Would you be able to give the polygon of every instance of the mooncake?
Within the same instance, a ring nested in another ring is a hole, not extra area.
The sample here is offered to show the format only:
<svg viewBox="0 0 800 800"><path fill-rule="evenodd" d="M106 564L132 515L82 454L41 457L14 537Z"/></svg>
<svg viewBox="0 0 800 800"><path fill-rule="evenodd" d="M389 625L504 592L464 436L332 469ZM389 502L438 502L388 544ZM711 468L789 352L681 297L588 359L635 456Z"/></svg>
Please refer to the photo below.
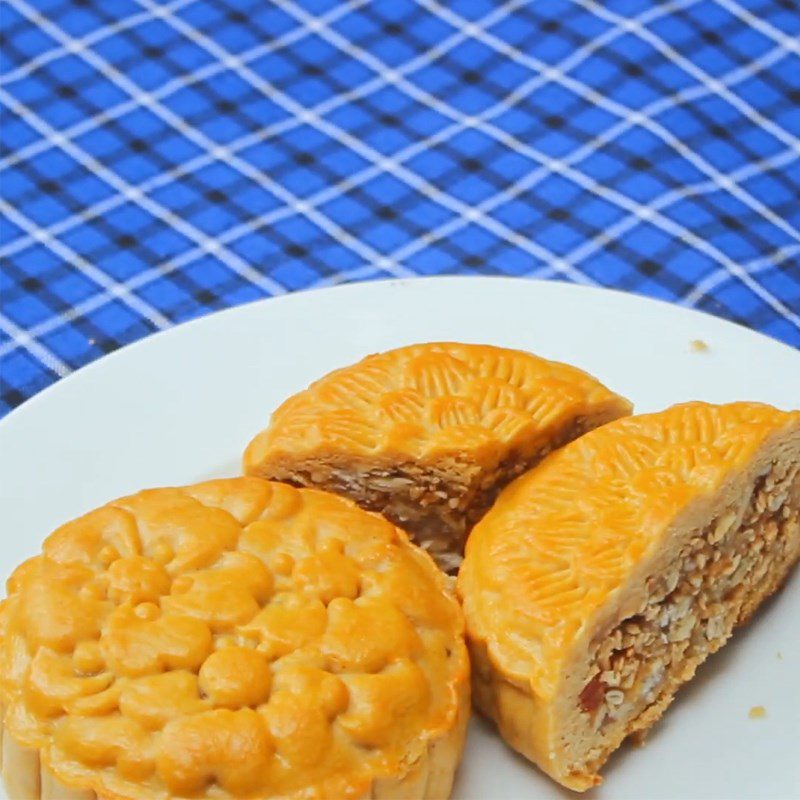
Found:
<svg viewBox="0 0 800 800"><path fill-rule="evenodd" d="M348 496L365 508L379 512L411 534L415 541L430 552L444 569L451 571L460 563L467 532L491 505L501 488L552 450L606 422L630 413L631 405L581 370L516 350L457 343L416 344L365 358L357 364L332 372L288 400L274 412L269 427L251 441L244 456L244 472L301 486L317 487Z"/></svg>
<svg viewBox="0 0 800 800"><path fill-rule="evenodd" d="M469 665L463 638L463 617L445 577L430 558L389 522L336 496L247 477L144 492L114 501L58 529L44 542L42 554L22 564L8 581L8 596L0 608L0 702L2 706L2 770L9 796L17 800L164 800L168 798L304 798L447 798L460 756L469 709Z"/></svg>
<svg viewBox="0 0 800 800"><path fill-rule="evenodd" d="M628 735L639 737L658 720L678 689L781 584L800 554L800 412L785 413L761 404L741 403L718 406L691 402L658 413L617 420L564 447L510 485L471 534L457 582L465 613L473 670L473 695L478 708L495 721L506 741L565 787L583 791L601 782L597 770Z"/></svg>

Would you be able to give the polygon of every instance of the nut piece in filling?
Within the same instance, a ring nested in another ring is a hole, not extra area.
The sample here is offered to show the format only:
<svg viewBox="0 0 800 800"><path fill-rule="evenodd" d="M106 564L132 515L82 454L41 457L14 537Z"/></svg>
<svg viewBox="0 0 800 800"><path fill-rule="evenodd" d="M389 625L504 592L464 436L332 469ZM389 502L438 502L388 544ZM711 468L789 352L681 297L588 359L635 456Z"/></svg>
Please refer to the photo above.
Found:
<svg viewBox="0 0 800 800"><path fill-rule="evenodd" d="M467 623L468 643L473 659L473 691L477 707L495 721L506 741L564 786L582 791L600 782L599 768L628 735L641 736L660 717L675 693L782 582L800 555L800 412L784 413L762 404L738 403L721 406L690 402L655 414L617 420L566 446L508 487L470 536L458 581Z"/></svg>
<svg viewBox="0 0 800 800"><path fill-rule="evenodd" d="M45 541L42 554L22 564L8 582L8 598L0 604L0 695L3 777L10 797L31 800L144 800L171 797L216 798L370 798L447 798L460 756L469 709L469 668L460 609L433 560L389 522L333 495L240 477L180 488L148 490L113 502L59 528Z"/></svg>
<svg viewBox="0 0 800 800"><path fill-rule="evenodd" d="M284 403L273 415L269 427L251 440L244 457L245 473L302 486L321 488L348 496L364 508L379 512L404 529L449 572L460 564L466 535L506 484L550 452L593 428L631 412L630 404L579 369L519 351L486 346L451 343L416 344L369 357L354 365L330 373Z"/></svg>

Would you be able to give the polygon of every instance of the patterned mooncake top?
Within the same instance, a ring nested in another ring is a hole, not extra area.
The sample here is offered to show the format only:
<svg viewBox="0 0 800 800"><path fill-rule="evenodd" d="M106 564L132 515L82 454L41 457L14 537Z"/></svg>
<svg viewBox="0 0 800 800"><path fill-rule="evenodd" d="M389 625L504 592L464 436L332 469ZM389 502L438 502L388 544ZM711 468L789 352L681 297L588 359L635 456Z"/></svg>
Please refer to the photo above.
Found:
<svg viewBox="0 0 800 800"><path fill-rule="evenodd" d="M520 442L546 441L550 433L576 418L614 407L612 417L630 413L630 405L582 370L520 351L487 346L451 343L416 344L368 357L354 365L332 372L285 402L274 414L269 427L251 442L245 455L245 469L256 471L264 461L279 455L308 456L334 451L366 456L387 455L418 459L458 453L489 462Z"/></svg>
<svg viewBox="0 0 800 800"><path fill-rule="evenodd" d="M241 477L172 489L155 489L117 500L57 529L45 542L42 554L22 564L8 582L9 597L0 606L0 704L5 707L5 730L21 743L41 750L42 758L65 784L94 788L101 797L137 798L191 797L362 797L375 777L401 776L428 743L452 728L469 678L461 612L434 563L391 524L337 496Z"/></svg>
<svg viewBox="0 0 800 800"><path fill-rule="evenodd" d="M800 412L786 413L761 404L744 403L716 406L698 402L675 406L663 412L620 419L591 432L552 455L509 486L470 535L458 584L464 603L469 635L488 643L491 658L507 672L530 682L534 693L547 698L555 691L562 663L576 637L643 558L661 543L670 523L689 502L718 488L729 474L745 466L770 434L800 422Z"/></svg>

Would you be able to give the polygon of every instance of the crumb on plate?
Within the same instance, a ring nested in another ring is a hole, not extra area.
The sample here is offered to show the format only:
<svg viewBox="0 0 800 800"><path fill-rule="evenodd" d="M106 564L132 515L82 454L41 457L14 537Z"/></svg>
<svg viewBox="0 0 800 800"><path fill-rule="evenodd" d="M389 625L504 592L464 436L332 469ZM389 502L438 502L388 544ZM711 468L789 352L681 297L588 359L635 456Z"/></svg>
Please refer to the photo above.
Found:
<svg viewBox="0 0 800 800"><path fill-rule="evenodd" d="M762 706L754 706L750 708L748 715L750 719L758 719L766 717L766 709Z"/></svg>
<svg viewBox="0 0 800 800"><path fill-rule="evenodd" d="M693 352L708 352L709 348L708 344L704 341L700 339L695 339L690 342L690 347Z"/></svg>

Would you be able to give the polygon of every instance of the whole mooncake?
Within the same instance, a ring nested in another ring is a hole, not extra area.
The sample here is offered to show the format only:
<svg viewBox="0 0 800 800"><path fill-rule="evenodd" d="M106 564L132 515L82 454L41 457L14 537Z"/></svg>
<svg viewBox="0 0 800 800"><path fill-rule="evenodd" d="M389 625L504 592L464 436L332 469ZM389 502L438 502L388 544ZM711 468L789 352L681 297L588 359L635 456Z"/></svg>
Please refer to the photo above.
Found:
<svg viewBox="0 0 800 800"><path fill-rule="evenodd" d="M659 413L618 420L566 446L508 487L470 536L457 585L463 600L473 667L473 691L477 707L495 720L505 740L565 787L582 791L600 782L597 770L628 735L644 733L661 715L680 686L783 581L800 554L800 412L784 413L765 405L742 403L718 406L690 402Z"/></svg>
<svg viewBox="0 0 800 800"><path fill-rule="evenodd" d="M459 759L469 710L469 674L461 611L432 559L387 521L335 496L247 477L143 492L113 502L59 528L45 541L42 554L21 565L8 582L8 597L0 607L0 697L3 709L3 777L13 800L164 800L168 798L304 798L447 798Z"/></svg>
<svg viewBox="0 0 800 800"><path fill-rule="evenodd" d="M347 495L366 509L377 511L409 532L448 571L459 565L466 535L506 484L541 459L547 453L599 425L630 413L631 405L581 370L520 351L487 346L452 343L416 344L365 358L357 364L332 372L285 402L273 415L269 427L252 440L243 458L246 473Z"/></svg>

